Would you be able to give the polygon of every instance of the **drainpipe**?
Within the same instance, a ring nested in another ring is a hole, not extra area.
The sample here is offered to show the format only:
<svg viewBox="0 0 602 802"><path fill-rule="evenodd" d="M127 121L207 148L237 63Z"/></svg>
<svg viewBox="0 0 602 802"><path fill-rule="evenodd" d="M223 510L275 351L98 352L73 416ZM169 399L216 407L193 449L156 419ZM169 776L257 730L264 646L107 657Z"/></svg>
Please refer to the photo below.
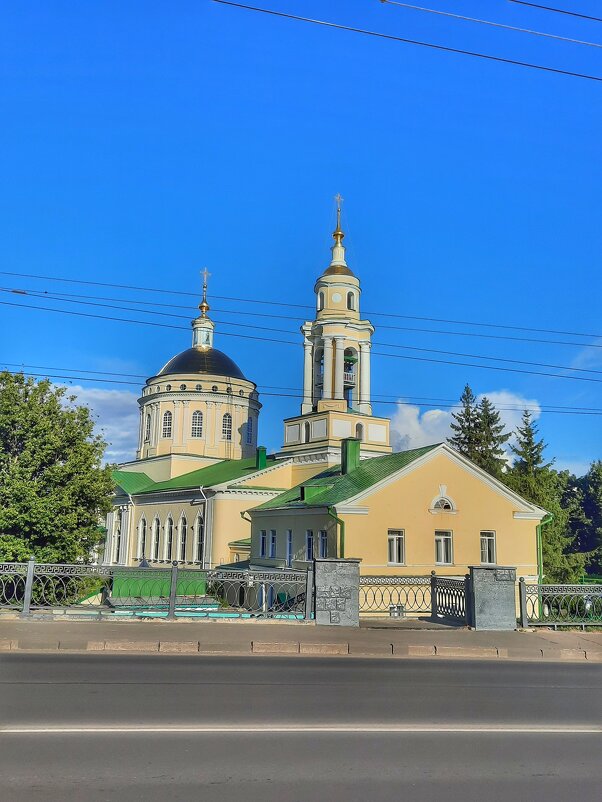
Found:
<svg viewBox="0 0 602 802"><path fill-rule="evenodd" d="M537 537L537 551L538 573L538 583L543 585L543 561L542 538L542 530L544 526L550 523L554 520L554 515L551 513L547 513L542 519L536 527Z"/></svg>
<svg viewBox="0 0 602 802"><path fill-rule="evenodd" d="M327 514L336 521L339 527L339 549L338 558L345 558L345 522L341 518L337 516L334 510L334 507L327 507Z"/></svg>

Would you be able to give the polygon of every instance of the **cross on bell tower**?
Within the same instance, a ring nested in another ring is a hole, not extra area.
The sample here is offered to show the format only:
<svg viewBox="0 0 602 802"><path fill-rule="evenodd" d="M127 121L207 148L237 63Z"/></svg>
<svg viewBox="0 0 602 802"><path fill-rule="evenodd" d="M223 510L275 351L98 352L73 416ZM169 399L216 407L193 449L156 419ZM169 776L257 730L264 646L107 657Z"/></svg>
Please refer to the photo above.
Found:
<svg viewBox="0 0 602 802"><path fill-rule="evenodd" d="M213 347L214 324L209 318L207 314L211 309L207 300L207 291L208 279L211 275L206 267L200 273L203 279L202 286L202 300L199 306L200 316L192 321L193 333L192 346L205 350Z"/></svg>

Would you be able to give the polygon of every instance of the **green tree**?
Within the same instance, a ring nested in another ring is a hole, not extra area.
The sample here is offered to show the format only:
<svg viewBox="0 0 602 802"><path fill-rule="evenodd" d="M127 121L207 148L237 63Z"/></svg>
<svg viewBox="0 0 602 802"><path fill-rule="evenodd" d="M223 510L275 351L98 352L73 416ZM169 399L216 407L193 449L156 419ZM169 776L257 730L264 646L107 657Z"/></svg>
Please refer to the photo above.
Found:
<svg viewBox="0 0 602 802"><path fill-rule="evenodd" d="M510 447L516 458L514 464L504 477L504 481L520 495L552 514L553 519L543 527L542 538L542 550L544 574L546 582L576 582L584 570L586 556L578 551L578 545L569 525L570 513L561 502L566 495L568 480L568 473L559 473L552 468L553 462L546 462L543 457L546 446L543 440L538 438L538 430L529 411L525 410L522 419L522 426L518 427L516 434L516 444Z"/></svg>
<svg viewBox="0 0 602 802"><path fill-rule="evenodd" d="M585 536L584 549L590 553L590 565L595 573L602 573L602 460L595 460L591 465L587 474L578 481L583 495L583 514L588 523L587 532Z"/></svg>
<svg viewBox="0 0 602 802"><path fill-rule="evenodd" d="M507 464L507 458L503 447L511 437L511 433L506 432L504 425L501 421L499 413L487 397L483 397L477 408L477 440L476 453L474 460L479 466L494 476L501 479L503 471Z"/></svg>
<svg viewBox="0 0 602 802"><path fill-rule="evenodd" d="M94 425L88 407L75 405L75 397L66 395L65 389L55 387L47 380L37 382L23 375L0 371L0 560L22 559L29 554L44 562L71 562L88 560L103 535L98 523L110 508L113 485L109 466L102 467L101 463L106 445L102 438L94 433Z"/></svg>
<svg viewBox="0 0 602 802"><path fill-rule="evenodd" d="M453 421L450 426L453 433L448 439L449 444L460 453L472 460L477 461L479 445L479 415L476 398L470 386L466 384L460 399L461 407L460 411L452 414Z"/></svg>

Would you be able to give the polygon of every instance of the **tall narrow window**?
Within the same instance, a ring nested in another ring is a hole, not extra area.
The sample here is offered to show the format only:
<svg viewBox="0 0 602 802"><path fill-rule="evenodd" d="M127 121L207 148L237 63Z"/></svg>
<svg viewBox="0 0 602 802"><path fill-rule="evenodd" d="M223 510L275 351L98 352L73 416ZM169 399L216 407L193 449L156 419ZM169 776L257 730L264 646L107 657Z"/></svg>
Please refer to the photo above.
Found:
<svg viewBox="0 0 602 802"><path fill-rule="evenodd" d="M320 291L318 295L318 311L322 311L324 308L324 292Z"/></svg>
<svg viewBox="0 0 602 802"><path fill-rule="evenodd" d="M480 536L480 541L481 563L484 564L496 564L496 554L495 531L487 530L489 531L481 531Z"/></svg>
<svg viewBox="0 0 602 802"><path fill-rule="evenodd" d="M253 419L250 415L247 420L246 431L246 441L247 445L251 445L253 442Z"/></svg>
<svg viewBox="0 0 602 802"><path fill-rule="evenodd" d="M286 567L292 567L293 551L293 533L290 529L286 531Z"/></svg>
<svg viewBox="0 0 602 802"><path fill-rule="evenodd" d="M194 438L201 438L203 435L203 413L197 410L193 412L191 422L191 436Z"/></svg>
<svg viewBox="0 0 602 802"><path fill-rule="evenodd" d="M186 561L187 534L187 520L183 515L180 520L179 545L179 557L180 561Z"/></svg>
<svg viewBox="0 0 602 802"><path fill-rule="evenodd" d="M145 557L146 549L146 521L144 517L139 521L139 554L142 559Z"/></svg>
<svg viewBox="0 0 602 802"><path fill-rule="evenodd" d="M162 426L162 438L172 438L172 414L170 411L166 411L163 415Z"/></svg>
<svg viewBox="0 0 602 802"><path fill-rule="evenodd" d="M435 533L435 562L438 564L452 564L452 532L437 530Z"/></svg>
<svg viewBox="0 0 602 802"><path fill-rule="evenodd" d="M165 530L165 558L168 560L172 560L173 554L173 522L170 516L166 521Z"/></svg>
<svg viewBox="0 0 602 802"><path fill-rule="evenodd" d="M314 535L313 530L306 530L306 560L309 561L314 559Z"/></svg>
<svg viewBox="0 0 602 802"><path fill-rule="evenodd" d="M205 538L204 525L204 520L203 515L199 514L196 520L196 533L195 556L196 561L203 565L204 561L204 542Z"/></svg>
<svg viewBox="0 0 602 802"><path fill-rule="evenodd" d="M144 441L149 442L151 438L151 415L147 413L145 420L145 428Z"/></svg>
<svg viewBox="0 0 602 802"><path fill-rule="evenodd" d="M353 292L348 292L347 295L347 309L353 311L355 308L355 297Z"/></svg>
<svg viewBox="0 0 602 802"><path fill-rule="evenodd" d="M158 560L159 556L160 525L160 522L158 518L155 518L153 522L152 538L151 555L152 559Z"/></svg>
<svg viewBox="0 0 602 802"><path fill-rule="evenodd" d="M401 564L405 564L405 534L403 530L388 530L388 563L396 565Z"/></svg>
<svg viewBox="0 0 602 802"><path fill-rule="evenodd" d="M263 558L267 557L267 530L260 530L259 556Z"/></svg>
<svg viewBox="0 0 602 802"><path fill-rule="evenodd" d="M232 417L230 413L225 413L222 420L222 439L228 441L232 441Z"/></svg>
<svg viewBox="0 0 602 802"><path fill-rule="evenodd" d="M324 559L328 557L328 539L326 530L320 530L319 535L319 556Z"/></svg>
<svg viewBox="0 0 602 802"><path fill-rule="evenodd" d="M270 530L269 558L275 558L276 556L277 533L276 530Z"/></svg>
<svg viewBox="0 0 602 802"><path fill-rule="evenodd" d="M121 535L122 513L120 509L117 516L116 523L114 534L114 545L113 562L118 564L119 560L121 543Z"/></svg>
<svg viewBox="0 0 602 802"><path fill-rule="evenodd" d="M304 425L304 442L309 442L311 437L310 430L310 426L309 422L305 422Z"/></svg>

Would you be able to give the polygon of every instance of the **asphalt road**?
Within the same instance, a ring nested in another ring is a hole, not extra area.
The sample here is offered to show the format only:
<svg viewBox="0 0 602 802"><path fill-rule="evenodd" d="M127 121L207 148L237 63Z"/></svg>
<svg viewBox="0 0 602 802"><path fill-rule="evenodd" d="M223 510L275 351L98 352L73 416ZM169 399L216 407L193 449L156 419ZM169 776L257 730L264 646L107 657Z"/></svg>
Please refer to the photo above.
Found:
<svg viewBox="0 0 602 802"><path fill-rule="evenodd" d="M599 797L602 784L602 666L576 664L280 658L231 658L56 655L3 655L0 660L0 797L8 802L27 800L63 801L134 800L280 802L414 800L561 801Z"/></svg>

